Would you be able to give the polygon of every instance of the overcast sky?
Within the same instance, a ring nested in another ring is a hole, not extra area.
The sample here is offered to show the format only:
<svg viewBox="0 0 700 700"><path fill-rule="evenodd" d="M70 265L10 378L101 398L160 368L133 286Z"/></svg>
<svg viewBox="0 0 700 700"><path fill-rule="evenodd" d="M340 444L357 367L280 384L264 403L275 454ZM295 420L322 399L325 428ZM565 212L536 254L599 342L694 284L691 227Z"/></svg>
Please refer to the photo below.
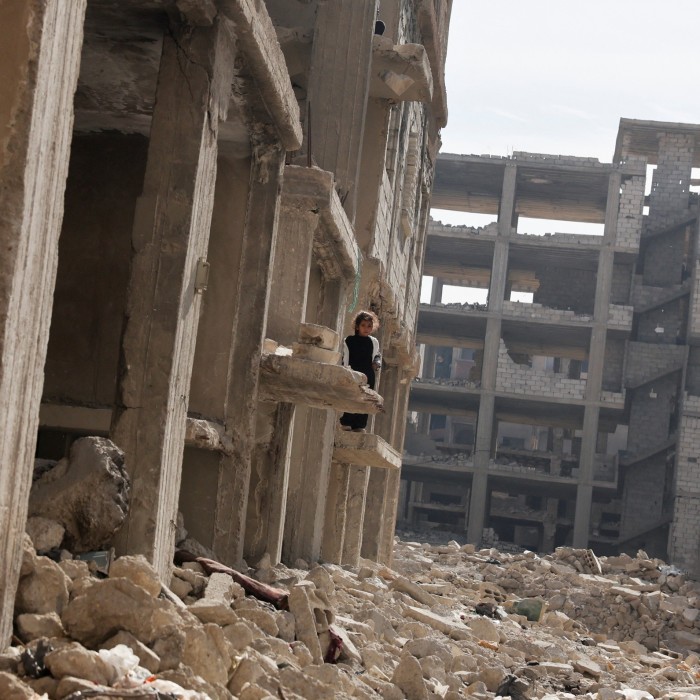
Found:
<svg viewBox="0 0 700 700"><path fill-rule="evenodd" d="M700 123L700 79L699 0L585 0L454 0L448 48L446 73L449 119L442 133L443 153L510 155L514 150L593 157L611 162L620 118ZM447 223L481 225L480 217L434 210L433 217ZM574 224L552 224L527 226L532 234L546 231L589 232Z"/></svg>
<svg viewBox="0 0 700 700"><path fill-rule="evenodd" d="M611 161L620 117L692 123L700 121L700 43L698 35L700 2L696 0L601 0L454 0L447 58L448 125L443 131L443 152L507 155L515 150L590 156Z"/></svg>

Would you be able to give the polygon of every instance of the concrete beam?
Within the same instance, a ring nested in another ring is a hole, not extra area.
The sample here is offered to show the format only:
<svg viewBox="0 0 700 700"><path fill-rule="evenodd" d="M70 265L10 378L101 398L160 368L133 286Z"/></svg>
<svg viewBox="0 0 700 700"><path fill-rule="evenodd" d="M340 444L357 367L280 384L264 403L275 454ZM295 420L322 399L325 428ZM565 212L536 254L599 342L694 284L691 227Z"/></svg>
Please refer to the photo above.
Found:
<svg viewBox="0 0 700 700"><path fill-rule="evenodd" d="M119 551L145 555L165 579L171 567L174 530L172 526L177 514L188 400L201 298L194 286L198 261L206 256L212 214L216 171L218 120L226 116L232 79L233 38L231 25L223 19L210 27L175 27L164 38L143 192L137 203L133 232L134 254L128 292L125 329L122 341L122 363L117 402L111 433L113 439L124 451L133 489L129 516L116 540Z"/></svg>
<svg viewBox="0 0 700 700"><path fill-rule="evenodd" d="M333 173L316 168L286 165L283 192L283 205L319 215L319 225L314 228L313 247L314 258L327 279L343 278L354 281L361 255L353 228L343 208L335 188L335 181Z"/></svg>
<svg viewBox="0 0 700 700"><path fill-rule="evenodd" d="M253 0L225 0L221 4L222 13L234 22L236 31L236 42L238 50L243 57L260 93L260 100L265 106L269 114L282 146L289 151L299 150L303 137L299 113L299 106L294 94L283 54L276 36L275 28L263 3Z"/></svg>
<svg viewBox="0 0 700 700"><path fill-rule="evenodd" d="M67 3L59 0L26 0L5 2L0 5L0 151L0 297L0 414L5 418L0 437L0 561L3 572L0 582L0 649L9 643L12 630L15 595L20 569L29 490L32 481L34 455L57 262L58 240L61 227L73 116L73 99L78 77L86 0Z"/></svg>

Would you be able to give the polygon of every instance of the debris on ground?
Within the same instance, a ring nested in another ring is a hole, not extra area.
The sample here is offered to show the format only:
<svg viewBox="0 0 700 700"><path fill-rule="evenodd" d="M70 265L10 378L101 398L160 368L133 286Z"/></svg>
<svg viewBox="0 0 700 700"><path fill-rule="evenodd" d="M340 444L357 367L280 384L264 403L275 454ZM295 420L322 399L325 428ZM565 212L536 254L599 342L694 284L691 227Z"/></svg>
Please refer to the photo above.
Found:
<svg viewBox="0 0 700 700"><path fill-rule="evenodd" d="M200 700L275 700L375 698L419 700L575 698L644 700L648 698L683 700L700 697L700 646L699 585L674 568L639 551L638 556L597 557L589 550L560 548L547 557L528 552L513 553L464 545L396 541L392 568L362 559L358 569L322 564L307 570L271 565L267 555L245 574L209 560L180 554L167 588L143 557L125 556L112 561L108 578L95 577L86 561L65 558L58 563L36 553L27 537L17 600L14 644L0 656L0 699L81 700L85 698L148 698Z"/></svg>

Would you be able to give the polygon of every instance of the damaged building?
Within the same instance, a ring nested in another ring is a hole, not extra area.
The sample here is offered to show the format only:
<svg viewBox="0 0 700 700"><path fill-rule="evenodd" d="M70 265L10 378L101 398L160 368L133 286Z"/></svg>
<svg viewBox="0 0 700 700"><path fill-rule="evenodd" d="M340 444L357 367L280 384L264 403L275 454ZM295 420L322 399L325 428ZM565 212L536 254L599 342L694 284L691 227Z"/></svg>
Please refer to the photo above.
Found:
<svg viewBox="0 0 700 700"><path fill-rule="evenodd" d="M438 158L433 207L490 215L494 222L479 228L430 223L424 274L433 276L432 297L419 312L418 339L425 347L422 376L414 382L409 404L417 420L411 424L403 465L400 521L412 527L442 527L466 534L474 544L492 537L544 552L565 544L608 553L648 549L697 574L700 570L697 460L700 443L700 360L698 316L698 167L700 163L700 126L622 119L611 164L594 159L516 152L510 157L443 155ZM527 235L533 219L598 224L597 235L560 233ZM449 284L475 295L487 289L485 301L443 304L443 291Z"/></svg>
<svg viewBox="0 0 700 700"><path fill-rule="evenodd" d="M34 0L3 3L0 13L0 353L0 554L2 563L0 641L9 639L35 457L60 461L83 435L109 438L122 451L131 491L128 514L112 543L119 554L144 554L165 581L170 574L180 513L189 536L229 566L270 554L270 561L357 563L359 556L387 562L391 557L408 395L417 366L415 326L439 131L447 121L444 69L451 0L119 0ZM352 314L363 307L378 313L384 364L376 393L367 388L364 376L338 364L341 338L352 330ZM368 434L338 432L336 419L342 410L374 415Z"/></svg>

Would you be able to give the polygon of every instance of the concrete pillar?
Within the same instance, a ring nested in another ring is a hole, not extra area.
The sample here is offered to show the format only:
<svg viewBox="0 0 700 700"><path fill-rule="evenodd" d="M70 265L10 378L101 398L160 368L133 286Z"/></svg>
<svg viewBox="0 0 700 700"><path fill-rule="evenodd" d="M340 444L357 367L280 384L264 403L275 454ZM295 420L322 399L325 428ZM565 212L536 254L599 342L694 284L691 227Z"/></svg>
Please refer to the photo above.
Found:
<svg viewBox="0 0 700 700"><path fill-rule="evenodd" d="M390 518L389 513L385 513L386 502L388 493L387 488L390 475L387 469L371 468L370 473L366 501L366 510L363 527L364 527L361 552L363 557L374 560L378 558L384 528ZM381 373L381 393L384 398L385 412L377 415L375 419L375 433L384 439L389 444L395 447L395 427L399 416L405 416L405 411L401 411L399 391L401 387L399 380L401 372L398 366L392 365L385 365Z"/></svg>
<svg viewBox="0 0 700 700"><path fill-rule="evenodd" d="M335 411L298 406L294 424L294 438L291 456L291 466L287 496L287 515L285 526L283 550L283 560L291 564L298 558L311 562L319 560L324 539L324 524L326 517L326 500L329 487L331 464L337 420Z"/></svg>
<svg viewBox="0 0 700 700"><path fill-rule="evenodd" d="M478 545L480 543L488 509L488 473L494 436L495 402L495 390L497 374L497 364L501 335L501 316L508 274L508 259L509 241L514 217L517 169L515 165L510 164L506 166L499 209L498 234L495 244L488 298L488 311L499 315L488 317L485 337L481 381L482 394L480 402L476 430L474 454L474 472L470 495L467 535L468 542Z"/></svg>
<svg viewBox="0 0 700 700"><path fill-rule="evenodd" d="M207 251L215 187L218 119L226 116L232 80L233 44L231 25L222 20L209 27L174 26L164 37L143 192L137 203L132 239L135 252L130 276L117 403L110 435L124 451L132 485L130 514L116 541L120 551L145 555L164 578L170 570L180 484L187 407L201 297L194 289L198 261Z"/></svg>
<svg viewBox="0 0 700 700"><path fill-rule="evenodd" d="M256 414L259 378L258 370L266 328L270 287L279 217L280 193L285 155L278 144L260 143L254 150L241 259L233 327L236 331L230 348L225 417L225 429L232 446L231 454L223 455L220 462L213 548L224 562L234 564L242 559L244 546L246 514L249 497L252 453L255 445Z"/></svg>
<svg viewBox="0 0 700 700"><path fill-rule="evenodd" d="M346 524L346 509L348 494L350 466L333 461L331 466L326 498L321 555L322 562L340 563L342 559Z"/></svg>
<svg viewBox="0 0 700 700"><path fill-rule="evenodd" d="M22 544L32 472L57 262L58 239L61 226L73 117L73 96L77 84L86 0L67 3L56 0L12 0L0 4L0 137L0 333L0 415L3 421L0 431L0 565L4 574L0 578L0 649L10 642L15 596L22 556Z"/></svg>
<svg viewBox="0 0 700 700"><path fill-rule="evenodd" d="M311 563L321 558L322 546L328 551L324 532L327 515L326 499L329 489L334 489L331 463L338 417L337 411L298 406L294 423L294 432L287 498L287 515L284 535L283 560L291 564L299 557ZM305 322L317 323L336 330L342 336L348 286L344 279L328 278L317 268L317 272L310 280ZM329 555L324 555L324 560L330 562ZM340 562L340 557L332 561Z"/></svg>
<svg viewBox="0 0 700 700"><path fill-rule="evenodd" d="M613 274L614 252L618 214L621 176L617 171L610 175L609 181L603 246L599 255L593 325L589 350L588 374L585 392L585 406L582 441L576 499L576 506L573 536L573 546L583 548L588 546L593 489L593 485L600 405L600 397L602 386L608 318Z"/></svg>
<svg viewBox="0 0 700 700"><path fill-rule="evenodd" d="M256 445L253 453L244 552L247 561L255 562L267 551L274 565L281 560L292 441L292 427L296 406L285 403L275 404L259 404L257 414ZM314 231L318 223L318 215L306 206L297 206L283 196L281 217L278 231L269 303L266 336L284 345L290 346L298 341L300 325L304 320L307 301Z"/></svg>
<svg viewBox="0 0 700 700"><path fill-rule="evenodd" d="M361 550L366 495L370 472L370 468L355 465L351 465L349 471L348 495L346 505L346 519L341 564L353 566L358 566Z"/></svg>
<svg viewBox="0 0 700 700"><path fill-rule="evenodd" d="M267 551L274 565L280 562L281 557L286 508L286 502L293 419L296 405L288 403L268 404L259 402L256 413L256 442L251 459L251 473L246 518L244 556L249 563L255 564Z"/></svg>
<svg viewBox="0 0 700 700"><path fill-rule="evenodd" d="M319 5L316 19L308 93L310 105L310 142L306 144L320 168L334 173L338 190L349 218L354 221L357 196L362 145L369 89L373 37L377 6L377 0L323 0Z"/></svg>
<svg viewBox="0 0 700 700"><path fill-rule="evenodd" d="M400 470L390 471L387 478L384 508L384 517L379 545L378 560L390 567L393 556L394 535L396 527L396 521L399 502L401 474ZM410 392L410 378L404 374L399 380L398 398L396 404L394 431L392 444L399 452L403 451L406 426L405 416L407 411Z"/></svg>

